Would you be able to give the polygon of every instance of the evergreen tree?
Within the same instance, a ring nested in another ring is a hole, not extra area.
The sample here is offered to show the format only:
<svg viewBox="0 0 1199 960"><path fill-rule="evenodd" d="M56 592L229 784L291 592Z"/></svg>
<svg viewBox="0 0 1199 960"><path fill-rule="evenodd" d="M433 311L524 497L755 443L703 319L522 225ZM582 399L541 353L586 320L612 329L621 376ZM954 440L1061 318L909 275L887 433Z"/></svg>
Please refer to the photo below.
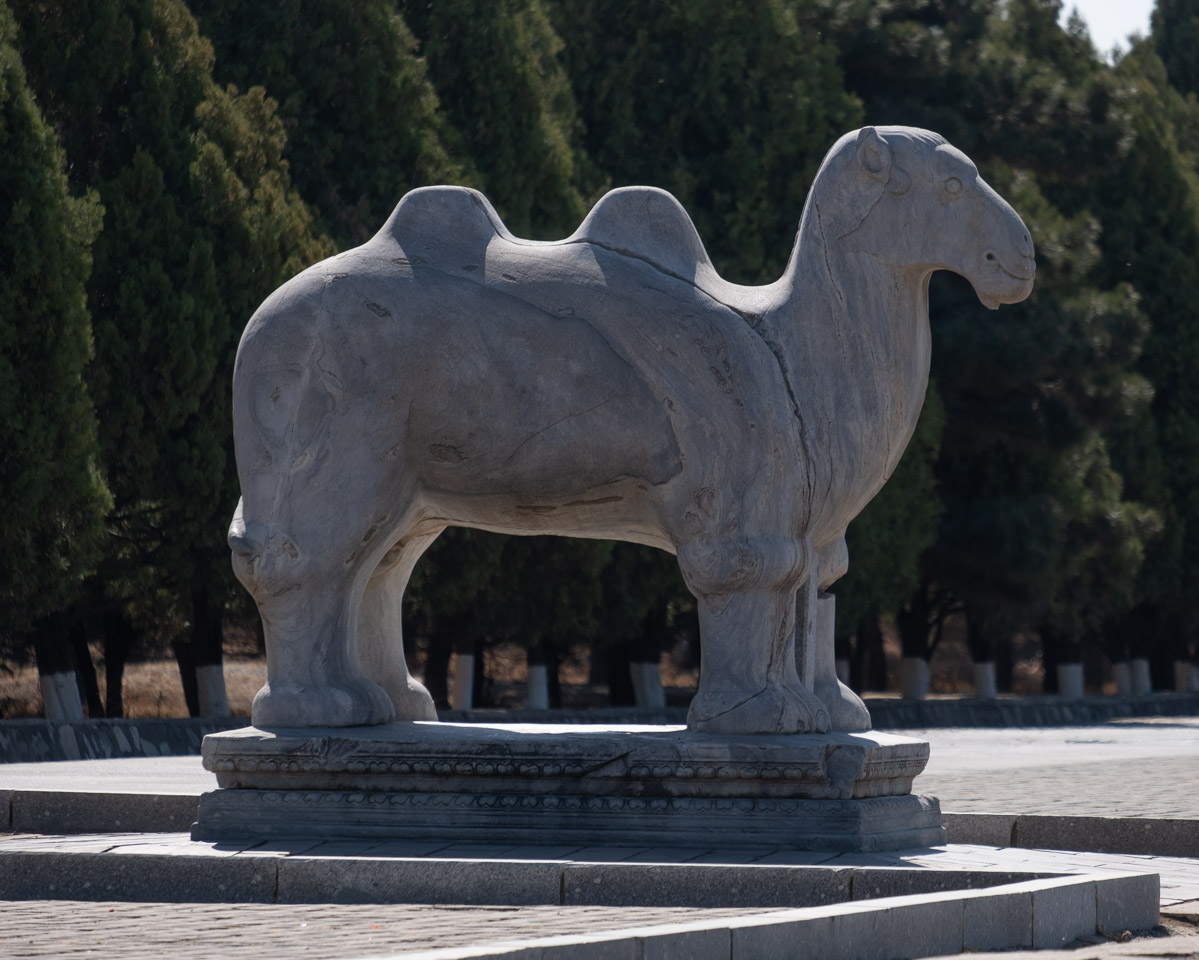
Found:
<svg viewBox="0 0 1199 960"><path fill-rule="evenodd" d="M846 535L850 561L847 574L832 588L836 598L836 634L839 640L854 632L863 619L893 613L917 589L920 556L933 544L944 507L938 492L935 473L944 425L944 411L935 383L931 383L916 431L895 471L882 490L850 525Z"/></svg>
<svg viewBox="0 0 1199 960"><path fill-rule="evenodd" d="M403 194L415 187L438 183L474 182L469 164L451 159L445 144L451 135L422 61L415 56L416 41L391 0L343 1L314 4L293 0L268 5L242 0L192 0L190 7L216 51L216 79L245 89L259 85L278 101L278 114L288 134L283 152L296 188L323 217L323 225L342 248L362 243L378 230Z"/></svg>
<svg viewBox="0 0 1199 960"><path fill-rule="evenodd" d="M1144 656L1160 650L1162 674L1173 656L1183 656L1199 636L1199 614L1191 603L1190 588L1199 572L1199 496L1199 388L1193 374L1199 362L1199 179L1192 125L1196 117L1194 98L1185 101L1170 85L1171 73L1153 51L1172 42L1157 31L1167 28L1181 5L1160 4L1152 42L1139 43L1117 66L1116 73L1133 93L1128 106L1131 147L1101 176L1086 184L1064 185L1058 190L1066 203L1092 210L1102 221L1101 260L1095 273L1106 283L1130 283L1136 290L1151 327L1136 370L1154 386L1150 414L1114 436L1113 454L1130 496L1154 508L1160 515L1165 534L1148 551L1134 599L1147 607L1136 617L1114 623L1108 635L1115 657L1118 650Z"/></svg>
<svg viewBox="0 0 1199 960"><path fill-rule="evenodd" d="M1183 94L1199 95L1199 58L1195 55L1199 47L1199 3L1194 0L1157 0L1151 19L1151 41L1167 72L1169 84Z"/></svg>
<svg viewBox="0 0 1199 960"><path fill-rule="evenodd" d="M848 86L863 99L868 122L909 124L939 131L978 162L985 176L1022 214L1038 246L1038 281L1031 300L990 315L962 281L942 274L932 281L933 367L945 405L946 424L937 474L946 508L936 541L921 563L923 582L899 618L911 630L904 647L927 649L929 629L964 603L977 661L993 659L995 638L1050 622L1068 625L1075 644L1096 600L1083 586L1110 576L1133 578L1153 519L1122 499L1102 438L1120 429L1152 393L1143 379L1131 372L1145 334L1145 320L1131 291L1095 275L1098 227L1085 210L1072 207L1067 217L1050 201L1064 183L1086 182L1104 172L1126 151L1127 118L1119 84L1099 60L1079 23L1066 32L1057 27L1058 4L1032 0L949 2L945 0L826 0L818 21L840 47ZM1108 589L1097 606L1110 612L1131 602L1127 591ZM1105 526L1099 516L1135 517L1135 521ZM1103 565L1114 557L1122 558L1117 571Z"/></svg>
<svg viewBox="0 0 1199 960"><path fill-rule="evenodd" d="M77 600L82 580L98 561L104 544L103 518L112 504L100 473L95 413L82 376L92 352L91 327L84 290L91 268L91 247L103 213L93 193L75 198L68 193L64 157L27 84L18 47L16 24L7 5L0 0L0 218L0 441L0 497L9 518L0 531L0 648L23 654L13 646L21 633ZM71 671L72 653L61 632L38 646L39 666L44 675Z"/></svg>
<svg viewBox="0 0 1199 960"><path fill-rule="evenodd" d="M558 239L572 232L587 211L579 185L586 168L577 139L576 110L569 83L558 56L562 46L539 0L399 0L399 7L420 43L419 48L451 128L456 132L455 150L470 159L479 175L474 185L485 192L514 235L541 239Z"/></svg>
<svg viewBox="0 0 1199 960"><path fill-rule="evenodd" d="M230 389L232 362L241 328L261 299L290 274L330 251L312 232L310 215L288 182L282 125L260 87L241 93L212 81L213 50L180 0L66 3L21 1L13 4L22 32L31 84L64 145L74 186L97 191L105 209L103 229L94 246L94 269L87 289L97 348L87 379L99 411L102 458L115 501L106 577L128 596L165 597L193 627L178 651L190 707L198 709L191 666L220 665L221 618L233 587L223 535L238 495L231 448Z"/></svg>
<svg viewBox="0 0 1199 960"><path fill-rule="evenodd" d="M753 4L732 4L703 0L558 0L550 7L560 36L584 130L583 142L590 158L614 186L649 184L674 193L691 215L716 266L732 281L759 282L777 279L792 248L806 192L827 149L843 133L859 124L860 106L843 88L834 46L799 22L813 4L768 0Z"/></svg>

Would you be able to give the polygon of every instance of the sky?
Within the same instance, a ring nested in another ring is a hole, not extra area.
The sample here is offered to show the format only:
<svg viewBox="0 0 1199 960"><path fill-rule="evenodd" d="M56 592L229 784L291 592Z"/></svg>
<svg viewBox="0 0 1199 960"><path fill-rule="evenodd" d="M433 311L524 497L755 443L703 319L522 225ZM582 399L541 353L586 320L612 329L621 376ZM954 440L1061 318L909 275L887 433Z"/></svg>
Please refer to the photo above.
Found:
<svg viewBox="0 0 1199 960"><path fill-rule="evenodd" d="M1097 51L1105 57L1116 44L1127 50L1126 38L1135 31L1147 36L1149 29L1149 20L1154 4L1153 0L1063 0L1061 22L1064 26L1072 10L1077 8L1088 26L1088 30Z"/></svg>

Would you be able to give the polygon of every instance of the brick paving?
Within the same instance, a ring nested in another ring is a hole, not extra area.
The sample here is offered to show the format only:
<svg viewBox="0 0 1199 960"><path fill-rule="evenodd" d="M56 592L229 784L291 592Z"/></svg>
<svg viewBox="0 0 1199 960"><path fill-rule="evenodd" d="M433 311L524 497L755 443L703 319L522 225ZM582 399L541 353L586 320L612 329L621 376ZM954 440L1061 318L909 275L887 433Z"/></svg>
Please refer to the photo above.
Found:
<svg viewBox="0 0 1199 960"><path fill-rule="evenodd" d="M945 811L1107 816L1199 818L1199 718L1174 718L1159 720L1115 721L1092 727L1037 729L943 729L902 732L930 742L930 761L925 773L916 779L916 791L938 797Z"/></svg>
<svg viewBox="0 0 1199 960"><path fill-rule="evenodd" d="M31 901L0 904L0 956L8 960L128 956L216 960L289 956L341 958L376 957L425 950L756 914L761 909L719 910L672 908L526 906L512 907L153 904ZM1045 729L943 729L903 732L930 740L933 752L928 770L917 782L917 791L939 797L948 811L1108 816L1199 817L1199 718L1112 722L1100 726ZM831 856L782 852L750 858L735 851L676 851L674 862L860 863L1055 871L1100 869L1160 872L1163 905L1199 900L1199 861L1177 858L956 846L903 854ZM195 757L30 765L0 765L0 788L58 789L198 793L214 785ZM1169 937L1135 939L1127 943L1080 943L1071 951L994 954L995 960L1140 960L1199 957L1199 933L1193 925L1171 920ZM0 837L0 844L100 851L123 845L187 845L182 837L111 836L62 838ZM574 851L557 849L553 858L646 860L650 851ZM446 856L447 847L429 855Z"/></svg>
<svg viewBox="0 0 1199 960"><path fill-rule="evenodd" d="M534 906L514 907L379 905L228 905L58 901L27 901L0 905L0 957L25 960L129 956L197 960L311 956L336 960L567 935L592 934L635 927L765 913L761 910L729 910Z"/></svg>

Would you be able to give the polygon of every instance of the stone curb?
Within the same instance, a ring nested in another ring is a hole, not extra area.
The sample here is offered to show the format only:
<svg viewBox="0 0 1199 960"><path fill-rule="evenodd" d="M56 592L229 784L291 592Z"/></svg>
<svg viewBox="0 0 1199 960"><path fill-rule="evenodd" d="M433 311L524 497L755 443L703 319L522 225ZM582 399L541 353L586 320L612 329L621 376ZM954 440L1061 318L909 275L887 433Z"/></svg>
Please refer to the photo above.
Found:
<svg viewBox="0 0 1199 960"><path fill-rule="evenodd" d="M693 960L787 960L799 955L816 960L848 960L885 955L893 960L987 950L1060 948L1077 937L1121 932L1108 924L1118 916L1147 925L1120 929L1148 929L1157 923L1156 904L1150 912L1146 901L1131 909L1113 901L1131 893L1133 899L1145 899L1129 884L1119 893L1108 886L1110 877L1040 879L993 890L899 897L819 908L800 908L758 916L647 927L588 937L559 937L470 948L430 950L405 955L407 960L639 960L654 960L687 956Z"/></svg>
<svg viewBox="0 0 1199 960"><path fill-rule="evenodd" d="M198 755L204 735L246 726L247 720L240 718L213 719L199 718L166 718L162 719L97 719L74 723L61 723L38 719L0 720L0 764L68 760L191 755Z"/></svg>
<svg viewBox="0 0 1199 960"><path fill-rule="evenodd" d="M949 843L1025 848L1199 858L1199 820L1184 819L967 813L942 812L942 819Z"/></svg>
<svg viewBox="0 0 1199 960"><path fill-rule="evenodd" d="M1025 879L984 888L921 892L868 900L850 899L862 880L861 892L928 883L929 870L886 869L890 877L880 882L875 868L845 868L635 864L567 864L551 861L406 860L230 855L210 849L198 856L162 852L162 846L133 844L110 852L16 851L0 853L0 899L73 899L160 902L353 903L383 902L595 905L668 905L659 901L685 899L731 906L730 893L744 883L765 892L785 884L791 893L843 898L841 902L779 909L764 914L482 946L428 951L408 955L431 960L499 958L553 960L608 957L643 960L680 956L762 960L794 956L800 944L806 956L844 960L873 955L881 942L894 960L975 950L1058 947L1079 937L1153 928L1158 921L1159 884L1157 874L1093 874ZM961 870L959 881L1010 880L1016 875ZM655 903L643 903L646 891L656 891ZM834 881L831 888L819 882L822 873Z"/></svg>
<svg viewBox="0 0 1199 960"><path fill-rule="evenodd" d="M1097 696L1071 700L1049 695L989 700L962 698L914 701L891 698L865 698L876 728L880 731L950 727L1044 727L1094 724L1117 718L1199 716L1199 694L1161 692L1138 697ZM203 735L247 726L248 718L205 719L166 718L162 719L100 719L71 724L35 719L0 720L0 763L198 754ZM669 707L660 709L604 708L585 710L492 710L442 711L439 718L444 722L490 723L495 722L685 724L686 707Z"/></svg>
<svg viewBox="0 0 1199 960"><path fill-rule="evenodd" d="M1199 858L1199 820L1182 819L1028 815L942 812L942 821L947 831L947 843ZM195 821L199 799L196 795L107 793L0 789L0 832L68 835L113 832L165 833L188 832Z"/></svg>
<svg viewBox="0 0 1199 960"><path fill-rule="evenodd" d="M167 833L188 831L196 819L198 796L183 794L149 794L47 791L15 789L0 789L0 828L15 833L48 834L78 834L118 832Z"/></svg>
<svg viewBox="0 0 1199 960"><path fill-rule="evenodd" d="M941 699L907 700L890 697L865 697L864 701L870 712L874 729L883 731L953 727L1035 727L1087 725L1120 718L1187 716L1199 716L1199 693L1159 692L1136 697L1102 696L1067 699L1052 695L1008 697L992 700L966 697ZM439 718L442 722L469 723L526 723L530 722L685 724L687 708L681 706L646 710L631 708L599 708L584 710L520 710L481 709L440 711Z"/></svg>

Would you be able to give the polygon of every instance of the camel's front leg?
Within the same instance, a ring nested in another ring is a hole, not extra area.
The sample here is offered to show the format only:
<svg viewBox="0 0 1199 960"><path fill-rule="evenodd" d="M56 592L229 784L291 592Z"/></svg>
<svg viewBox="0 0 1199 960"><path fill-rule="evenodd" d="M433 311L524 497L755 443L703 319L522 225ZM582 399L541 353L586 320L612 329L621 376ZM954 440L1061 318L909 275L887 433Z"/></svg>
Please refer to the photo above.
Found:
<svg viewBox="0 0 1199 960"><path fill-rule="evenodd" d="M871 729L871 718L862 700L835 675L835 597L825 591L846 572L849 562L843 534L818 551L817 569L810 574L808 583L797 592L796 631L796 662L801 679L809 686L828 709L833 731L863 731Z"/></svg>
<svg viewBox="0 0 1199 960"><path fill-rule="evenodd" d="M693 730L725 734L766 734L823 732L829 728L829 715L817 698L801 684L795 665L794 642L795 584L806 576L812 555L805 542L768 537L708 541L694 541L680 546L678 553L683 575L698 601L702 662L699 688L689 710L688 723Z"/></svg>

